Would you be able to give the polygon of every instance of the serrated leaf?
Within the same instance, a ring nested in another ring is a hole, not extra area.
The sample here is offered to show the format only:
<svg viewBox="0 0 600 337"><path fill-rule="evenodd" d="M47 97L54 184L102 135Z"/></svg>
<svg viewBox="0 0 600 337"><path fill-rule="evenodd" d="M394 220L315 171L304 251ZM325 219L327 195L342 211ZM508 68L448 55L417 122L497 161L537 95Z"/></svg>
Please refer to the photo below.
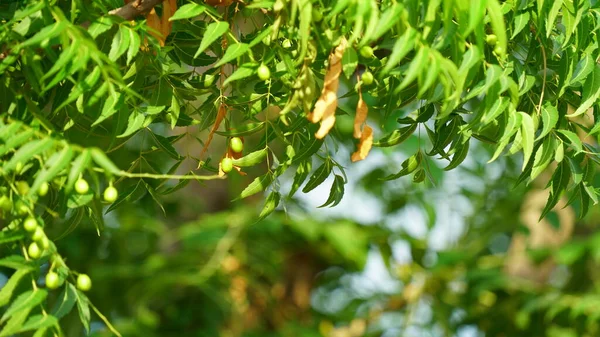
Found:
<svg viewBox="0 0 600 337"><path fill-rule="evenodd" d="M351 79L351 77L354 72L355 71L358 64L358 55L355 49L351 47L346 49L342 57L342 68L345 75L348 79Z"/></svg>
<svg viewBox="0 0 600 337"><path fill-rule="evenodd" d="M117 136L117 138L122 138L127 137L143 128L144 123L146 119L146 117L143 113L134 112L129 115L128 120L127 128L126 129L122 134Z"/></svg>
<svg viewBox="0 0 600 337"><path fill-rule="evenodd" d="M422 155L420 151L406 159L402 164L402 169L398 173L389 175L380 179L385 181L397 179L401 177L409 174L415 171L419 166L422 160Z"/></svg>
<svg viewBox="0 0 600 337"><path fill-rule="evenodd" d="M467 155L469 150L470 143L470 139L468 137L467 139L464 143L460 142L456 147L455 149L455 153L451 161L448 166L444 168L445 172L455 168L463 162ZM422 178L418 180L422 181Z"/></svg>
<svg viewBox="0 0 600 337"><path fill-rule="evenodd" d="M0 155L4 155L9 151L14 149L24 143L31 138L34 134L34 130L28 129L15 135L10 137L4 144L0 144Z"/></svg>
<svg viewBox="0 0 600 337"><path fill-rule="evenodd" d="M413 134L419 124L415 123L409 126L395 130L390 134L373 143L373 147L387 147L394 146L400 144Z"/></svg>
<svg viewBox="0 0 600 337"><path fill-rule="evenodd" d="M177 9L177 10L169 20L170 21L180 20L185 19L194 18L200 15L206 10L206 6L196 3L189 3L184 5Z"/></svg>
<svg viewBox="0 0 600 337"><path fill-rule="evenodd" d="M373 41L377 40L393 27L398 21L398 19L404 10L404 4L395 2L384 11L378 21L375 32L371 36L370 40Z"/></svg>
<svg viewBox="0 0 600 337"><path fill-rule="evenodd" d="M419 50L410 64L408 70L399 86L396 90L399 91L403 89L413 82L426 66L429 56L429 48L422 46Z"/></svg>
<svg viewBox="0 0 600 337"><path fill-rule="evenodd" d="M522 169L524 170L532 154L534 142L535 132L533 120L531 116L523 112L519 112L522 116L521 130L523 151L524 155L523 164Z"/></svg>
<svg viewBox="0 0 600 337"><path fill-rule="evenodd" d="M417 31L412 28L408 28L400 38L396 42L393 47L392 52L387 61L383 70L383 74L387 72L397 65L414 47L417 36Z"/></svg>
<svg viewBox="0 0 600 337"><path fill-rule="evenodd" d="M242 65L234 72L224 81L222 86L225 87L230 83L241 79L249 77L255 74L258 67L258 63L247 63Z"/></svg>
<svg viewBox="0 0 600 337"><path fill-rule="evenodd" d="M214 42L218 39L229 30L229 24L226 22L215 22L208 25L204 34L201 42L199 48L193 58L195 58L203 52Z"/></svg>
<svg viewBox="0 0 600 337"><path fill-rule="evenodd" d="M551 184L551 189L549 197L546 205L540 216L539 220L543 219L556 205L560 199L561 194L565 190L567 186L569 181L570 171L567 163L564 161L558 165L552 177Z"/></svg>
<svg viewBox="0 0 600 337"><path fill-rule="evenodd" d="M168 139L164 137L154 133L150 131L149 133L154 141L154 142L161 150L167 154L172 158L176 160L180 160L180 156L179 154Z"/></svg>
<svg viewBox="0 0 600 337"><path fill-rule="evenodd" d="M103 151L98 148L92 148L91 147L90 152L94 161L108 173L110 174L114 174L118 175L121 171L106 155Z"/></svg>
<svg viewBox="0 0 600 337"><path fill-rule="evenodd" d="M239 198L245 198L260 192L270 185L273 180L273 176L270 172L254 179L241 193Z"/></svg>
<svg viewBox="0 0 600 337"><path fill-rule="evenodd" d="M229 46L226 51L222 58L213 66L214 68L219 67L230 62L243 55L249 50L249 45L244 43L237 43Z"/></svg>
<svg viewBox="0 0 600 337"><path fill-rule="evenodd" d="M307 160L302 162L298 165L290 191L287 198L291 198L306 179L310 173L312 169L312 164L310 160Z"/></svg>
<svg viewBox="0 0 600 337"><path fill-rule="evenodd" d="M44 182L51 181L55 177L65 168L69 165L73 156L73 152L72 148L67 144L61 151L52 155L48 160L45 165L44 169L39 172L30 189L27 196L33 196L39 189Z"/></svg>
<svg viewBox="0 0 600 337"><path fill-rule="evenodd" d="M326 160L320 167L316 169L314 173L310 176L309 180L302 190L303 193L307 193L317 187L327 179L330 174L332 170L332 166L330 161Z"/></svg>
<svg viewBox="0 0 600 337"><path fill-rule="evenodd" d="M25 236L21 233L13 231L0 231L0 244L4 244L17 241L24 239Z"/></svg>
<svg viewBox="0 0 600 337"><path fill-rule="evenodd" d="M513 35L512 33L511 39L513 39L526 27L529 22L530 18L530 14L529 11L525 10L526 11L521 11L515 15L514 24Z"/></svg>
<svg viewBox="0 0 600 337"><path fill-rule="evenodd" d="M435 81L438 77L440 64L437 58L438 57L437 52L430 60L428 64L428 68L426 73L421 73L425 76L419 76L419 90L417 94L418 97L422 97L429 88L433 85Z"/></svg>
<svg viewBox="0 0 600 337"><path fill-rule="evenodd" d="M298 0L294 2L298 5L300 12L299 19L298 32L300 39L300 48L298 57L299 61L303 61L308 47L308 42L310 38L310 32L312 20L312 0Z"/></svg>
<svg viewBox="0 0 600 337"><path fill-rule="evenodd" d="M573 85L578 83L584 79L586 79L589 74L593 71L596 63L593 57L589 54L585 54L582 58L577 64L568 85Z"/></svg>
<svg viewBox="0 0 600 337"><path fill-rule="evenodd" d="M280 201L281 196L280 193L276 192L277 191L272 191L268 196L265 201L265 203L262 210L261 211L259 216L259 220L263 219L269 215L275 210L278 205Z"/></svg>
<svg viewBox="0 0 600 337"><path fill-rule="evenodd" d="M570 118L578 116L584 113L596 103L600 97L600 65L596 64L594 69L592 73L588 76L583 87L582 101L580 105L574 113L565 116Z"/></svg>
<svg viewBox="0 0 600 337"><path fill-rule="evenodd" d="M30 317L17 332L22 332L41 329L46 328L53 326L57 326L58 322L57 318L51 315L35 315Z"/></svg>
<svg viewBox="0 0 600 337"><path fill-rule="evenodd" d="M172 118L171 121L171 127L173 130L176 125L179 118L180 112L181 109L180 104L175 94L173 94L171 104L169 110L171 113Z"/></svg>
<svg viewBox="0 0 600 337"><path fill-rule="evenodd" d="M555 21L563 2L562 0L553 0L553 3L549 13L547 17L546 26L546 36L549 38L552 32L553 28L555 28Z"/></svg>
<svg viewBox="0 0 600 337"><path fill-rule="evenodd" d="M4 164L2 169L6 172L10 172L15 169L18 163L25 164L35 156L42 153L51 147L54 143L53 139L49 137L36 140L32 141L22 146L12 157L9 161Z"/></svg>
<svg viewBox="0 0 600 337"><path fill-rule="evenodd" d="M115 114L120 107L123 101L122 94L112 90L111 91L103 106L101 114L98 118L92 125L92 127L102 122L108 118Z"/></svg>
<svg viewBox="0 0 600 337"><path fill-rule="evenodd" d="M9 303L14 291L23 277L27 275L31 272L31 268L20 268L22 269L17 269L4 285L0 289L0 307L1 307Z"/></svg>
<svg viewBox="0 0 600 337"><path fill-rule="evenodd" d="M555 107L549 104L544 104L541 111L542 117L542 121L543 127L541 132L536 139L537 140L541 139L547 135L556 125L559 116L558 111Z"/></svg>
<svg viewBox="0 0 600 337"><path fill-rule="evenodd" d="M553 137L547 137L542 143L537 150L535 155L532 169L530 179L533 180L541 173L546 169L554 157L556 149L556 143Z"/></svg>
<svg viewBox="0 0 600 337"><path fill-rule="evenodd" d="M571 146L576 150L576 153L581 153L583 150L583 146L581 141L579 137L574 132L567 130L557 130L557 132L563 135Z"/></svg>
<svg viewBox="0 0 600 337"><path fill-rule="evenodd" d="M54 38L61 34L63 30L67 28L67 23L61 20L54 23L54 24L47 26L43 28L31 38L21 43L17 49L18 50L29 46L41 44L45 40Z"/></svg>
<svg viewBox="0 0 600 337"><path fill-rule="evenodd" d="M22 256L18 255L13 255L0 259L0 266L5 267L12 269L21 269L28 268L30 267L30 263Z"/></svg>
<svg viewBox="0 0 600 337"><path fill-rule="evenodd" d="M128 29L128 32L130 36L130 42L129 46L127 50L127 63L126 63L128 66L135 57L139 51L140 49L141 42L141 38L137 32L132 29Z"/></svg>
<svg viewBox="0 0 600 337"><path fill-rule="evenodd" d="M263 148L263 149L252 152L244 156L237 159L233 159L233 165L235 166L244 167L253 166L261 162L265 159L268 154L268 148Z"/></svg>
<svg viewBox="0 0 600 337"><path fill-rule="evenodd" d="M45 299L47 295L47 291L44 289L39 289L34 290L30 290L23 293L18 296L12 303L8 308L0 320L0 322L4 322L8 319L14 314L20 311L26 310L34 307L38 305Z"/></svg>
<svg viewBox="0 0 600 337"><path fill-rule="evenodd" d="M76 295L71 287L67 285L64 288L62 292L54 306L52 313L54 316L60 319L69 313L72 309L75 304L76 300Z"/></svg>
<svg viewBox="0 0 600 337"><path fill-rule="evenodd" d="M113 24L113 20L110 17L106 16L100 16L100 17L94 20L90 25L87 30L88 33L95 39L100 35L105 32L111 29Z"/></svg>
<svg viewBox="0 0 600 337"><path fill-rule="evenodd" d="M329 198L318 208L327 207L325 206L333 207L339 204L343 198L344 192L344 187L345 183L342 176L336 174L330 190Z"/></svg>
<svg viewBox="0 0 600 337"><path fill-rule="evenodd" d="M109 52L108 56L111 61L115 61L126 52L129 46L131 37L129 31L130 29L124 25L120 25L118 33L114 36L112 41L111 48Z"/></svg>
<svg viewBox="0 0 600 337"><path fill-rule="evenodd" d="M82 323L87 333L89 333L89 325L91 317L89 307L89 299L82 292L75 288L72 284L68 284L68 287L71 287L76 297L79 316Z"/></svg>

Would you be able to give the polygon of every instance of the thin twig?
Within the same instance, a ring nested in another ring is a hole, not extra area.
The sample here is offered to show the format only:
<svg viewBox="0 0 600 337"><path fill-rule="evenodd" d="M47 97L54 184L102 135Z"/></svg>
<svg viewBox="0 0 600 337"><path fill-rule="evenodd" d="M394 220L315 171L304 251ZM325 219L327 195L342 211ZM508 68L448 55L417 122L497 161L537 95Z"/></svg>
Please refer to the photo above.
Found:
<svg viewBox="0 0 600 337"><path fill-rule="evenodd" d="M543 103L543 101L545 90L546 82L546 78L547 60L544 46L540 39L538 35L536 35L536 38L540 44L543 60L543 80L539 103L537 107L537 113L539 116L541 109L541 107Z"/></svg>

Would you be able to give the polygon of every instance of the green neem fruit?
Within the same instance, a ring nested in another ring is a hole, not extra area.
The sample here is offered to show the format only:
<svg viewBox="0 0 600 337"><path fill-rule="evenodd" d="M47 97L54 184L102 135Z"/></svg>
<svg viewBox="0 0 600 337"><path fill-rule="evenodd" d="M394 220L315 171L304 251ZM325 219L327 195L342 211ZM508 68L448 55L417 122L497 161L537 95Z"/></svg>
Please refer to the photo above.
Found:
<svg viewBox="0 0 600 337"><path fill-rule="evenodd" d="M282 43L282 47L286 49L288 49L292 47L292 43L289 39L285 39Z"/></svg>
<svg viewBox="0 0 600 337"><path fill-rule="evenodd" d="M318 22L320 22L322 20L323 16L322 12L318 9L313 7L312 14L313 21Z"/></svg>
<svg viewBox="0 0 600 337"><path fill-rule="evenodd" d="M110 186L106 188L103 194L104 200L111 203L117 200L118 194L118 192L116 188L112 186Z"/></svg>
<svg viewBox="0 0 600 337"><path fill-rule="evenodd" d="M257 72L257 74L260 80L265 81L269 79L270 77L270 71L268 67L266 65L262 64L258 67Z"/></svg>
<svg viewBox="0 0 600 337"><path fill-rule="evenodd" d="M89 186L88 182L84 179L78 179L75 184L75 191L79 194L84 194L88 192L89 190Z"/></svg>
<svg viewBox="0 0 600 337"><path fill-rule="evenodd" d="M79 290L86 291L90 290L92 286L92 282L89 276L85 274L79 274L77 278L77 287Z"/></svg>
<svg viewBox="0 0 600 337"><path fill-rule="evenodd" d="M42 197L46 195L48 193L49 189L49 184L47 182L43 182L40 187L38 191L38 195Z"/></svg>
<svg viewBox="0 0 600 337"><path fill-rule="evenodd" d="M23 223L23 227L26 231L30 232L34 232L38 227L38 224L36 219L32 217L29 217L25 219Z"/></svg>
<svg viewBox="0 0 600 337"><path fill-rule="evenodd" d="M504 48L503 48L500 46L496 46L494 49L494 53L498 55L500 55L504 54Z"/></svg>
<svg viewBox="0 0 600 337"><path fill-rule="evenodd" d="M42 250L38 245L38 244L34 242L30 244L27 251L30 258L37 259L42 256Z"/></svg>
<svg viewBox="0 0 600 337"><path fill-rule="evenodd" d="M16 203L17 214L23 216L28 214L29 212L29 208L22 200L18 200Z"/></svg>
<svg viewBox="0 0 600 337"><path fill-rule="evenodd" d="M15 183L18 193L21 195L26 195L29 191L30 187L28 183L25 181L18 181Z"/></svg>
<svg viewBox="0 0 600 337"><path fill-rule="evenodd" d="M497 41L497 36L495 34L491 34L486 36L486 42L487 44L492 46L496 45Z"/></svg>
<svg viewBox="0 0 600 337"><path fill-rule="evenodd" d="M360 55L365 58L372 58L374 54L373 48L372 48L369 46L363 46L359 51Z"/></svg>
<svg viewBox="0 0 600 337"><path fill-rule="evenodd" d="M8 212L12 210L13 204L12 200L8 197L3 195L3 196L0 197L0 209L3 211Z"/></svg>
<svg viewBox="0 0 600 337"><path fill-rule="evenodd" d="M22 170L24 165L23 164L22 162L17 162L16 166L15 167L15 171L17 174L21 173Z"/></svg>
<svg viewBox="0 0 600 337"><path fill-rule="evenodd" d="M223 158L221 162L221 170L225 173L229 173L233 168L233 162L231 158L225 157L227 158Z"/></svg>
<svg viewBox="0 0 600 337"><path fill-rule="evenodd" d="M39 243L45 251L46 250L50 248L50 241L45 235L40 241Z"/></svg>
<svg viewBox="0 0 600 337"><path fill-rule="evenodd" d="M204 85L204 87L211 87L214 83L216 76L213 74L205 74L203 83Z"/></svg>
<svg viewBox="0 0 600 337"><path fill-rule="evenodd" d="M47 289L56 289L61 285L61 281L59 276L57 273L53 272L49 272L46 276L45 280Z"/></svg>
<svg viewBox="0 0 600 337"><path fill-rule="evenodd" d="M36 242L41 242L46 236L44 231L43 228L39 227L37 227L33 233L31 239Z"/></svg>
<svg viewBox="0 0 600 337"><path fill-rule="evenodd" d="M362 74L361 79L364 85L370 85L372 84L374 80L374 76L373 75L370 71L367 71Z"/></svg>
<svg viewBox="0 0 600 337"><path fill-rule="evenodd" d="M232 137L230 141L230 147L233 152L238 153L242 152L243 150L243 144L242 140L238 137Z"/></svg>

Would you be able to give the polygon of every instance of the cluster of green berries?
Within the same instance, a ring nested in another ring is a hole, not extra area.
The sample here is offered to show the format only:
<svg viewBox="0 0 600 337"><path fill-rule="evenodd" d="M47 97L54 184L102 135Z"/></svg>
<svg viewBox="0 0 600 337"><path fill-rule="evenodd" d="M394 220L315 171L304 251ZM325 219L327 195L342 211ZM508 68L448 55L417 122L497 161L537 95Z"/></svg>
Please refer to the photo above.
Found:
<svg viewBox="0 0 600 337"><path fill-rule="evenodd" d="M232 137L230 140L229 145L230 149L235 153L241 153L243 150L243 144L242 140L238 137ZM225 173L229 173L233 168L233 162L232 158L226 157L222 159L221 164L221 170Z"/></svg>

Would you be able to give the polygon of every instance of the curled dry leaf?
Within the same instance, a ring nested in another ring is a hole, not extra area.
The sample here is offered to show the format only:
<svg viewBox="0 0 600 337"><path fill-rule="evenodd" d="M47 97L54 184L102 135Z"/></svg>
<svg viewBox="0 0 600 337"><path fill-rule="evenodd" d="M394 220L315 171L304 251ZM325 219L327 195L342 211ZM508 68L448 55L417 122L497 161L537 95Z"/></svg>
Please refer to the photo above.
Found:
<svg viewBox="0 0 600 337"><path fill-rule="evenodd" d="M162 3L163 8L161 17L159 17L154 8L146 15L146 22L148 26L154 30L149 33L159 40L160 45L163 46L167 37L170 33L172 28L172 22L169 21L169 18L173 16L177 9L177 0L166 0ZM147 49L147 41L145 41L144 46L140 47L143 49ZM125 0L125 4L131 2L131 0Z"/></svg>
<svg viewBox="0 0 600 337"><path fill-rule="evenodd" d="M366 158L369 153L373 143L373 131L371 127L367 125L365 125L359 142L357 151L352 154L351 158L352 162L360 161Z"/></svg>
<svg viewBox="0 0 600 337"><path fill-rule="evenodd" d="M362 96L362 92L363 91L359 90L359 100L357 104L355 117L354 124L354 132L353 134L354 138L360 139L362 136L362 129L365 122L367 118L368 112L368 107L364 101Z"/></svg>
<svg viewBox="0 0 600 337"><path fill-rule="evenodd" d="M307 117L312 123L316 123L322 121L320 128L316 134L316 138L321 139L325 137L333 126L335 122L335 111L337 107L337 92L339 85L339 77L342 71L342 58L347 45L347 40L343 37L339 44L329 56L329 67L325 76L323 89L320 96L315 105L315 107L312 112L307 115Z"/></svg>

